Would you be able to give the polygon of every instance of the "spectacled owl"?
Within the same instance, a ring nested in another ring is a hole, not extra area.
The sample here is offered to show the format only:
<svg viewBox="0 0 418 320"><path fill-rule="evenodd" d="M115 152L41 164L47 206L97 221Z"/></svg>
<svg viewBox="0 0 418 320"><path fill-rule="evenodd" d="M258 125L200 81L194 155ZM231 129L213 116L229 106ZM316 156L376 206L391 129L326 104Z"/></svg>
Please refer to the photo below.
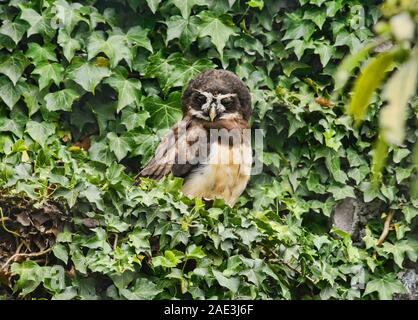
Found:
<svg viewBox="0 0 418 320"><path fill-rule="evenodd" d="M206 200L212 200L216 198L222 198L232 208L244 190L250 177L252 158L252 153L249 129L249 122L251 115L251 97L249 91L243 82L233 73L225 70L213 69L202 72L193 78L186 87L181 99L183 115L183 119L176 123L162 139L154 155L140 172L139 176L159 179L171 173L175 176L184 178L182 192L190 198L200 197Z"/></svg>

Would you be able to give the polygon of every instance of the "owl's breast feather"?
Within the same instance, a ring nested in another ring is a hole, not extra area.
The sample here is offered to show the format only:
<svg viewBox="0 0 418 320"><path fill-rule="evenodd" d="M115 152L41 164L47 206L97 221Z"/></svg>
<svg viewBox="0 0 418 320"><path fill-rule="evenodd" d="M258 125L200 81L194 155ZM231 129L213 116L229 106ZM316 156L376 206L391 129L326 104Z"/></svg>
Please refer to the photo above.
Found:
<svg viewBox="0 0 418 320"><path fill-rule="evenodd" d="M250 178L252 154L251 147L247 142L232 146L216 142L211 145L208 160L198 165L185 179L182 191L187 197L201 197L208 200L219 198L224 199L227 204L232 207L236 202L244 190Z"/></svg>

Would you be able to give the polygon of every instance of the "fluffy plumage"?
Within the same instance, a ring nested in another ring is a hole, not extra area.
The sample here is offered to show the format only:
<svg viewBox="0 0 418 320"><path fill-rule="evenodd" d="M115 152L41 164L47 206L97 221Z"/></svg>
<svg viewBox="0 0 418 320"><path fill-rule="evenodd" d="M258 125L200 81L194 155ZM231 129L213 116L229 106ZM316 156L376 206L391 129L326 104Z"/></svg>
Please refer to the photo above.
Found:
<svg viewBox="0 0 418 320"><path fill-rule="evenodd" d="M176 124L171 129L163 138L156 150L155 154L138 175L158 179L170 174L184 178L183 192L190 197L200 197L207 199L221 198L232 207L244 190L250 177L252 152L249 138L245 129L249 129L249 121L251 114L251 100L249 91L240 79L231 72L224 70L210 70L201 73L191 80L183 94L182 99L183 119Z"/></svg>

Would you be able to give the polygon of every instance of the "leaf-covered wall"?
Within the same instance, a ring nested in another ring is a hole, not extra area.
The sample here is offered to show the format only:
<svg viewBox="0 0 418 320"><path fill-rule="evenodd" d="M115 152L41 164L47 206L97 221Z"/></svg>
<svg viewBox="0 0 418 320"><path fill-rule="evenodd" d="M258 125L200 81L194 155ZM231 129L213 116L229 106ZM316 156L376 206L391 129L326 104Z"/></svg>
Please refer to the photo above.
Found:
<svg viewBox="0 0 418 320"><path fill-rule="evenodd" d="M352 118L343 113L348 94L334 105L328 100L333 90L334 69L346 54L357 52L372 35L372 26L379 18L379 1L334 0L265 1L213 0L88 0L76 2L63 0L10 0L0 4L0 203L1 207L0 248L0 294L10 299L13 286L15 297L51 297L59 299L89 299L238 298L263 299L387 298L406 290L397 278L407 259L416 261L418 246L413 229L416 222L418 199L410 196L410 182L415 179L411 151L417 136L416 124L417 100L413 100L405 145L391 149L379 185L372 183L372 148L378 134L376 113L382 103L376 94L363 124L356 128ZM208 209L201 200L188 200L179 191L180 179L171 178L158 182L145 180L137 187L133 178L153 153L158 142L160 130L172 126L181 116L180 97L186 83L200 71L214 67L227 69L236 73L250 88L254 109L252 127L264 129L263 173L253 177L239 203L232 209L218 201ZM329 228L328 219L336 202L348 197L360 198L366 202L381 200L383 209L366 226L363 240L356 246L348 234ZM382 246L375 245L389 211L395 212L391 231Z"/></svg>

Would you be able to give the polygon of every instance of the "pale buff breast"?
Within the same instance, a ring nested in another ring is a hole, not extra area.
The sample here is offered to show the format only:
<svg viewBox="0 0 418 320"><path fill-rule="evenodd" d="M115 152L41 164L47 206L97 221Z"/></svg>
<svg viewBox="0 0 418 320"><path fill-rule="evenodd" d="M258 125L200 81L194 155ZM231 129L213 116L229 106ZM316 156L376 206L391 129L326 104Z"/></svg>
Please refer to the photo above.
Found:
<svg viewBox="0 0 418 320"><path fill-rule="evenodd" d="M216 142L211 145L209 158L207 163L199 165L185 180L182 191L187 197L200 197L207 200L211 200L217 198L223 198L227 204L232 207L244 190L250 178L251 166L251 160L252 154L250 145L246 143L231 147L226 144L221 144Z"/></svg>

